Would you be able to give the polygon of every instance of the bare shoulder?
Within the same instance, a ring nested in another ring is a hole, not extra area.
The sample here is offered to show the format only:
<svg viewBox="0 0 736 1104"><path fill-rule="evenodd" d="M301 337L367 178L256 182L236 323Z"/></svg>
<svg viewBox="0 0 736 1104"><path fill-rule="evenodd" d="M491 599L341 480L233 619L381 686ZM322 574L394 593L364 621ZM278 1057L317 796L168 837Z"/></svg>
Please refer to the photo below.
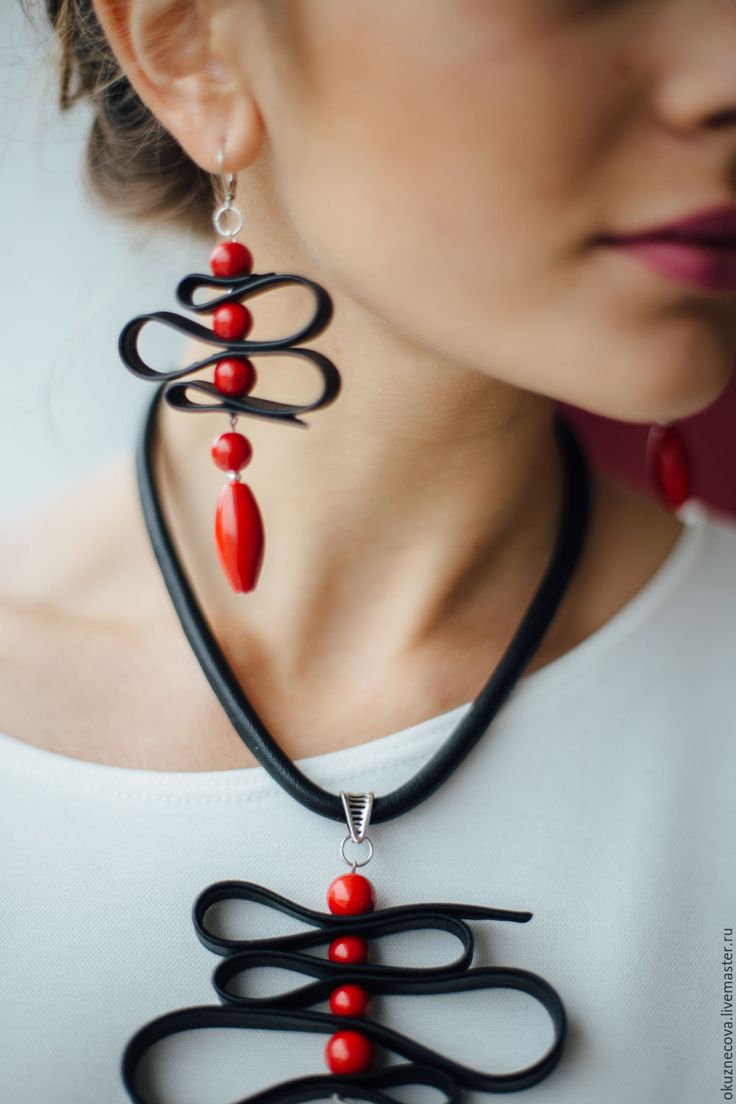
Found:
<svg viewBox="0 0 736 1104"><path fill-rule="evenodd" d="M140 559L146 543L136 495L132 455L120 454L55 495L36 504L27 511L0 524L0 615L4 623L9 618L32 618L34 613L60 617L113 616L131 610L126 584L140 587Z"/></svg>
<svg viewBox="0 0 736 1104"><path fill-rule="evenodd" d="M109 712L109 704L141 682L141 673L156 648L170 647L170 621L160 611L168 612L165 593L147 539L138 501L132 455L121 454L59 493L0 525L0 730L22 740L85 757L99 758L80 742L90 740Z"/></svg>

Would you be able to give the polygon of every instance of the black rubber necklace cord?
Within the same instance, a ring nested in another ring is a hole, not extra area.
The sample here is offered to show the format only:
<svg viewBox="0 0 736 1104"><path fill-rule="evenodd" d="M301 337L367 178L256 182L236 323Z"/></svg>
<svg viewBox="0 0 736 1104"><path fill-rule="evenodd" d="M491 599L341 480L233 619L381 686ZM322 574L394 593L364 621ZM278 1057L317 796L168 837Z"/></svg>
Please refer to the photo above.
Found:
<svg viewBox="0 0 736 1104"><path fill-rule="evenodd" d="M121 1062L122 1080L134 1104L148 1104L137 1085L137 1068L150 1047L171 1035L201 1028L269 1029L330 1034L325 1056L335 1041L360 1047L359 1062L333 1067L334 1073L299 1077L240 1098L239 1104L290 1104L330 1098L372 1104L402 1104L389 1090L409 1085L430 1086L440 1092L440 1104L461 1104L463 1089L492 1093L514 1092L535 1085L553 1070L561 1055L566 1032L566 1013L558 992L541 976L528 970L503 966L473 967L474 939L468 920L528 923L533 913L464 903L418 902L378 909L365 906L333 909L332 888L343 881L367 882L354 872L333 880L328 891L328 914L306 907L252 881L216 881L198 894L191 914L199 942L222 958L211 980L221 1006L197 1005L163 1014L140 1028L127 1043ZM242 739L278 784L305 806L335 821L348 817L353 842L364 842L362 828L355 834L350 804L343 807L343 798L373 798L374 821L395 817L420 803L444 782L480 738L542 640L579 559L589 515L589 476L585 459L572 432L561 420L556 423L564 461L565 493L555 548L546 572L505 655L462 720L441 747L407 783L387 795L328 793L305 777L279 748L244 694L215 639L182 568L163 517L152 471L155 415L163 384L151 402L137 448L137 471L142 505L152 544L182 626L214 690ZM524 1069L499 1073L466 1066L364 1015L339 1015L313 1009L346 985L371 994L413 994L419 997L499 987L524 992L542 1005L550 1019L555 1037L544 1055ZM458 955L449 961L425 967L402 967L369 962L361 956L344 961L331 957L334 937L369 942L397 932L417 933L423 930L447 931L458 942ZM233 939L210 929L206 918L217 904L235 901L269 907L301 920L306 929L289 935ZM274 967L308 977L308 982L268 998L249 994L247 981L250 970ZM404 1059L405 1063L371 1069L362 1060L375 1045ZM309 952L327 944L327 958Z"/></svg>
<svg viewBox="0 0 736 1104"><path fill-rule="evenodd" d="M580 557L589 521L590 477L585 456L571 428L558 417L556 427L564 465L564 494L557 539L548 567L506 651L472 704L443 744L417 772L394 791L374 797L371 820L374 824L400 816L430 796L455 770L485 732L540 645L554 617ZM239 736L272 778L298 802L319 815L344 823L344 812L340 796L325 790L306 777L280 748L249 701L225 657L196 598L177 553L163 513L153 471L153 452L157 408L166 386L165 382L157 388L144 418L136 449L136 469L140 499L151 543L182 627L208 680Z"/></svg>

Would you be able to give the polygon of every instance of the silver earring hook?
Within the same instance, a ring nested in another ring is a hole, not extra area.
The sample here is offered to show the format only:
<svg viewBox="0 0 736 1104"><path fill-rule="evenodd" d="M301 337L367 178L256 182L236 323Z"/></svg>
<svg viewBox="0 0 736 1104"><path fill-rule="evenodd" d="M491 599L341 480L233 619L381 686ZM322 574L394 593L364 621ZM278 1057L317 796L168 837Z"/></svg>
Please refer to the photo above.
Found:
<svg viewBox="0 0 736 1104"><path fill-rule="evenodd" d="M225 200L218 208L213 215L213 223L218 233L231 239L242 229L243 219L240 210L235 206L234 201L236 195L237 181L237 173L223 173L225 143L223 143L216 155L218 171L223 180L223 188L225 195ZM229 212L233 212L237 223L229 228L223 227L222 220Z"/></svg>
<svg viewBox="0 0 736 1104"><path fill-rule="evenodd" d="M217 153L217 162L219 174L223 177L224 183L224 189L226 198L225 202L229 204L235 199L237 183L237 174L232 172L227 174L223 172L224 156L224 143Z"/></svg>

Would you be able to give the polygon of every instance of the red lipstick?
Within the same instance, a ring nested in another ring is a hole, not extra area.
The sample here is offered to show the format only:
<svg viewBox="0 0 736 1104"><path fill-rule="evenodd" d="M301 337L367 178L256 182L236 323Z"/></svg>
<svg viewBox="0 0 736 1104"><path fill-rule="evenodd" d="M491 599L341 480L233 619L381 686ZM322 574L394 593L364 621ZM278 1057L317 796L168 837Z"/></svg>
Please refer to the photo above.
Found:
<svg viewBox="0 0 736 1104"><path fill-rule="evenodd" d="M599 243L612 247L638 260L651 269L673 281L710 293L736 293L736 205L730 204L704 210L671 222L628 233L604 235L598 238Z"/></svg>

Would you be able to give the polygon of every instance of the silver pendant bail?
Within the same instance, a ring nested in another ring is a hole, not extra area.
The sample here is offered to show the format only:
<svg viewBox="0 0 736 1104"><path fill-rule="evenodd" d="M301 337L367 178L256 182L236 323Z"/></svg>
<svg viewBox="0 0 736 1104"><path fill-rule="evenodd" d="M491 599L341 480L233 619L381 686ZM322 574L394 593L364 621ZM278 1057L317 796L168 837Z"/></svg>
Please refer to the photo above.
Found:
<svg viewBox="0 0 736 1104"><path fill-rule="evenodd" d="M344 791L339 791L342 802L347 824L352 841L358 844L363 842L369 825L374 796L373 792L359 793L351 793Z"/></svg>
<svg viewBox="0 0 736 1104"><path fill-rule="evenodd" d="M366 865L370 860L373 854L373 845L366 833L369 825L374 796L372 791L364 793L351 793L344 791L339 791L349 832L340 845L340 852L344 861L351 866L354 874L357 867ZM359 846L364 842L368 844L368 857L362 860L349 859L345 853L345 844L351 841Z"/></svg>

